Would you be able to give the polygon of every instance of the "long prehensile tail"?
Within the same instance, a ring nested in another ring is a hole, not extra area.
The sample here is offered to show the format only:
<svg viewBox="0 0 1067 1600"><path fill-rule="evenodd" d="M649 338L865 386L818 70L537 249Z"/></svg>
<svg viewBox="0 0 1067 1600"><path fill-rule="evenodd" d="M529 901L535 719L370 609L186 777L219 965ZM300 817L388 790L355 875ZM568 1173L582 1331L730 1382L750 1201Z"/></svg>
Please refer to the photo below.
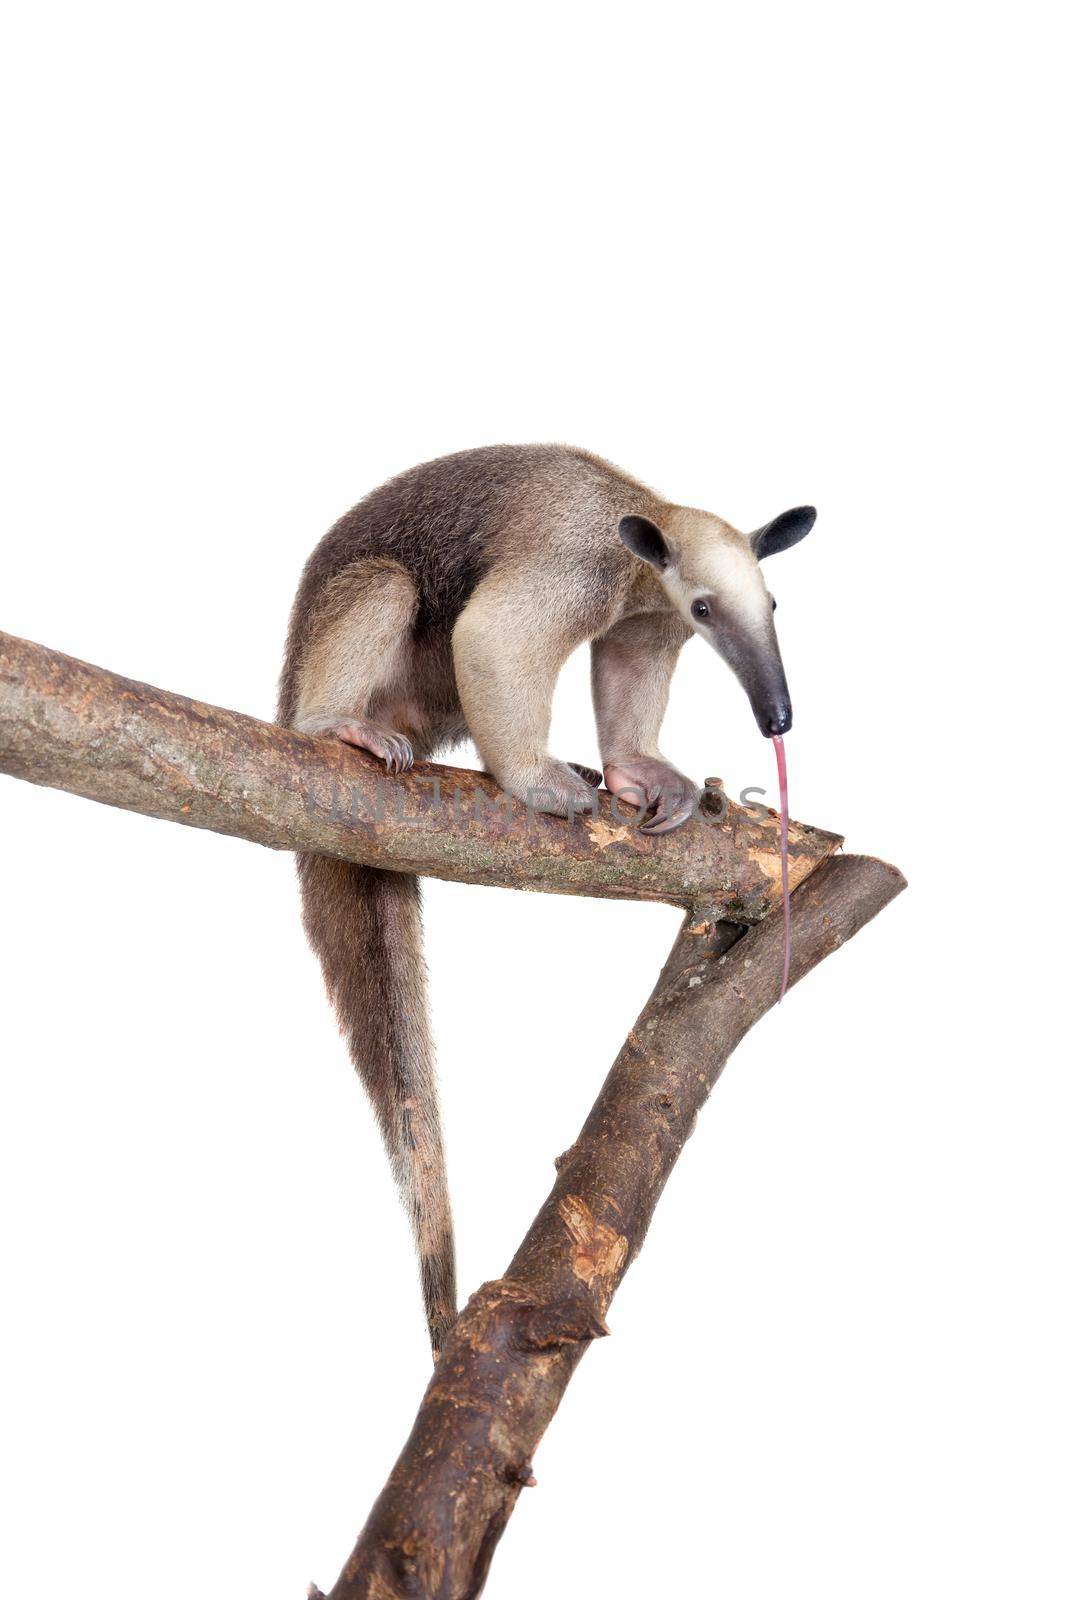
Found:
<svg viewBox="0 0 1067 1600"><path fill-rule="evenodd" d="M425 1309L435 1359L456 1316L454 1246L427 1005L418 878L306 854L298 858L305 930L322 966L328 992L355 1066L372 1103L408 1211L419 1252Z"/></svg>

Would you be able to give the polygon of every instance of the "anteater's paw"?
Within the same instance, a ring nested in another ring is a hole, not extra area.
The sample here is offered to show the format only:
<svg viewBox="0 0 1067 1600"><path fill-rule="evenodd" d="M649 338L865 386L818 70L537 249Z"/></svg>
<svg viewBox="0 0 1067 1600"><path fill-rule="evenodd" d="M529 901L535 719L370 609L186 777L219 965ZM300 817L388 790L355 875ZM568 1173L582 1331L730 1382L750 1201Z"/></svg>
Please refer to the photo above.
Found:
<svg viewBox="0 0 1067 1600"><path fill-rule="evenodd" d="M597 788L570 765L547 757L538 767L507 774L496 773L497 781L530 811L558 815L573 819L577 815L597 810Z"/></svg>
<svg viewBox="0 0 1067 1600"><path fill-rule="evenodd" d="M605 764L605 783L611 793L636 806L645 814L638 828L642 833L654 835L670 832L679 827L691 817L699 804L701 792L694 783L661 758L637 755Z"/></svg>
<svg viewBox="0 0 1067 1600"><path fill-rule="evenodd" d="M386 726L365 719L350 718L337 720L319 730L326 735L331 735L354 747L367 751L382 760L390 775L408 771L413 765L414 755L411 743L405 736Z"/></svg>

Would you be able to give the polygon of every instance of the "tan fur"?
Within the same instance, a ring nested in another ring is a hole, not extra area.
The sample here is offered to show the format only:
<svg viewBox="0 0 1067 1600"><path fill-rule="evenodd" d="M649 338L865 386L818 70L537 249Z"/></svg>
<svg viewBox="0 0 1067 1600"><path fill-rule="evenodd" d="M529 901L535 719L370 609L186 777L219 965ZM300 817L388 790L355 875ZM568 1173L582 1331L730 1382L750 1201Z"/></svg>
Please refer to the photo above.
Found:
<svg viewBox="0 0 1067 1600"><path fill-rule="evenodd" d="M410 575L395 561L368 560L353 563L327 584L317 604L309 638L298 669L298 698L292 722L299 730L314 733L332 724L341 712L366 712L375 697L388 699L390 690L400 690L411 664L410 628L417 608L417 595Z"/></svg>
<svg viewBox="0 0 1067 1600"><path fill-rule="evenodd" d="M626 615L592 644L592 674L594 702L601 755L606 764L637 754L661 757L658 739L668 700L670 683L681 647L692 633L674 612L653 611Z"/></svg>
<svg viewBox="0 0 1067 1600"><path fill-rule="evenodd" d="M664 592L680 613L684 614L692 600L711 589L737 615L751 625L760 627L770 614L770 599L762 571L746 536L715 515L688 507L670 507L660 526L678 552L677 568L665 574L661 581Z"/></svg>
<svg viewBox="0 0 1067 1600"><path fill-rule="evenodd" d="M488 769L502 785L524 799L531 794L544 809L566 808L569 800L581 809L591 803L590 787L546 752L553 696L561 666L578 644L595 632L609 614L610 596L592 598L582 586L568 581L565 565L553 583L553 562L542 552L526 564L521 591L526 615L517 618L515 608L518 575L512 562L501 563L479 586L455 626L452 642L457 688L470 733Z"/></svg>

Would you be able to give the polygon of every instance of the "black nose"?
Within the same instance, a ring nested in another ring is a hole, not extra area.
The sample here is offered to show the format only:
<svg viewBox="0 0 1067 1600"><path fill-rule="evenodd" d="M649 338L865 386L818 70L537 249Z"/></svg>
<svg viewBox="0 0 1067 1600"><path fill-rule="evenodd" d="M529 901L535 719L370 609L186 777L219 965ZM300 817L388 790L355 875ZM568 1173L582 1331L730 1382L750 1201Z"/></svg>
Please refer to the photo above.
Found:
<svg viewBox="0 0 1067 1600"><path fill-rule="evenodd" d="M767 737L783 735L789 731L792 725L792 709L790 703L786 702L773 708L764 719L764 730Z"/></svg>

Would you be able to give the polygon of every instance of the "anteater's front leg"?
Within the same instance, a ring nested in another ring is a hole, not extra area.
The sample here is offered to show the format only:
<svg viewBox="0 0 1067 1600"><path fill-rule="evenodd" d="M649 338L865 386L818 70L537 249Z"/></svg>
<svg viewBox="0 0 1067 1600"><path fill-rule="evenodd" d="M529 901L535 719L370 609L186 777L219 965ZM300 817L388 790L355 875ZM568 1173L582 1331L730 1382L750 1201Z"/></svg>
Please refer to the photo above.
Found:
<svg viewBox="0 0 1067 1600"><path fill-rule="evenodd" d="M581 638L561 620L532 613L490 580L478 587L459 619L452 636L456 681L466 723L487 769L501 785L532 809L568 816L595 808L595 788L569 765L550 756L547 749L553 693L562 664Z"/></svg>
<svg viewBox="0 0 1067 1600"><path fill-rule="evenodd" d="M612 793L641 805L647 812L641 831L660 834L678 827L695 812L701 790L662 756L657 741L668 699L669 687L681 645L693 635L682 620L672 613L653 612L625 618L592 643L593 692L606 785Z"/></svg>

